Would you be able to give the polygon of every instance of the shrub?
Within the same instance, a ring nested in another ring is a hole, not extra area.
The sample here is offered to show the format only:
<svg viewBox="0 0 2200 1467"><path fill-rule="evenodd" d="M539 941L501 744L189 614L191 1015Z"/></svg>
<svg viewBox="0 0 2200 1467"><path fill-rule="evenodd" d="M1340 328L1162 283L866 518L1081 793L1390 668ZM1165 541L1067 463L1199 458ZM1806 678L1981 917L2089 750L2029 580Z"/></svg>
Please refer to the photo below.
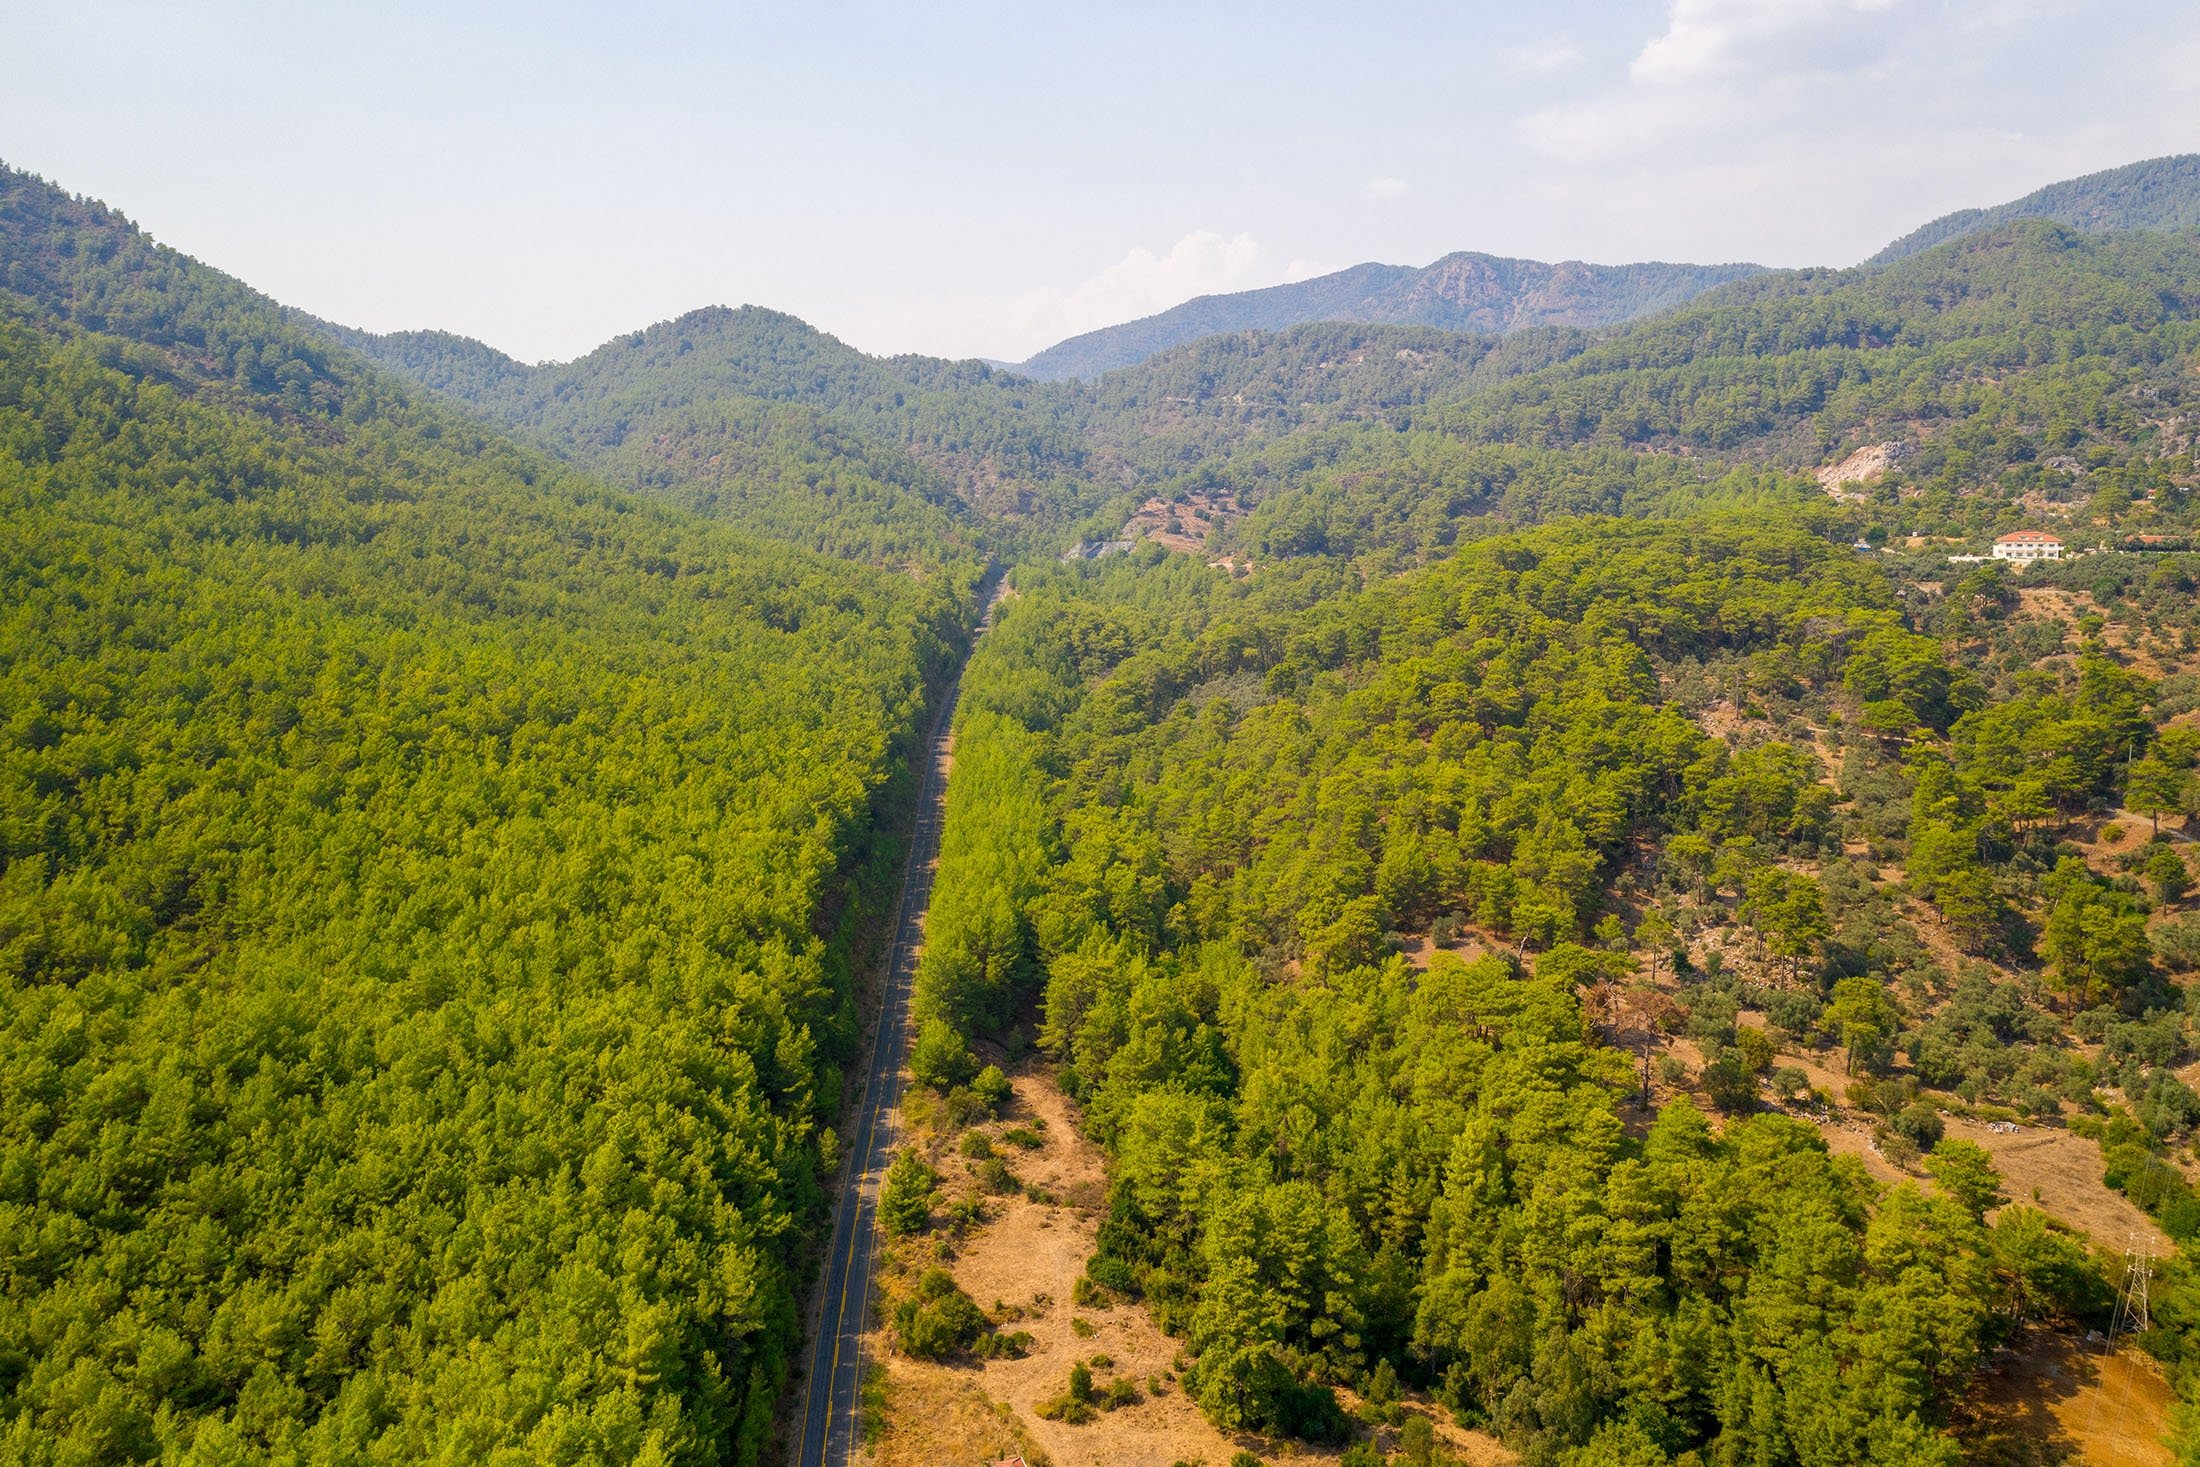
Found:
<svg viewBox="0 0 2200 1467"><path fill-rule="evenodd" d="M969 1082L977 1071L976 1060L963 1037L944 1019L930 1019L922 1025L910 1059L912 1077L920 1084L942 1093Z"/></svg>
<svg viewBox="0 0 2200 1467"><path fill-rule="evenodd" d="M934 1268L922 1275L911 1295L898 1303L894 1317L897 1340L903 1352L922 1359L943 1360L970 1349L990 1330L985 1315L945 1270Z"/></svg>
<svg viewBox="0 0 2200 1467"><path fill-rule="evenodd" d="M972 1094L988 1113L996 1115L1012 1096L1012 1085L998 1066L986 1064L969 1084Z"/></svg>
<svg viewBox="0 0 2200 1467"><path fill-rule="evenodd" d="M1733 1042L1739 1006L1733 998L1718 989L1702 988L1692 994L1688 1001L1687 1029L1690 1036L1706 1042L1723 1044Z"/></svg>
<svg viewBox="0 0 2200 1467"><path fill-rule="evenodd" d="M891 1236L902 1237L922 1232L929 1226L931 1205L938 1174L913 1151L904 1148L890 1166L881 1192L878 1210L881 1221Z"/></svg>
<svg viewBox="0 0 2200 1467"><path fill-rule="evenodd" d="M1823 1010L1823 1004L1814 994L1799 990L1782 990L1771 994L1764 1000L1763 1011L1769 1024L1791 1041L1799 1041L1814 1029Z"/></svg>
<svg viewBox="0 0 2200 1467"><path fill-rule="evenodd" d="M1930 1152L1939 1144L1944 1133L1944 1123L1938 1110L1928 1102L1918 1101L1906 1106L1891 1118L1890 1125L1895 1132L1910 1142L1920 1152Z"/></svg>
<svg viewBox="0 0 2200 1467"><path fill-rule="evenodd" d="M1033 1338L1027 1330L1004 1334L995 1329L980 1337L972 1348L972 1353L982 1359L1021 1358L1028 1354Z"/></svg>
<svg viewBox="0 0 2200 1467"><path fill-rule="evenodd" d="M1094 1285L1111 1293L1126 1296L1135 1296L1138 1292L1137 1278L1132 1266L1123 1259L1108 1255L1101 1255L1089 1260L1085 1272Z"/></svg>
<svg viewBox="0 0 2200 1467"><path fill-rule="evenodd" d="M1757 1097L1757 1078L1736 1048L1722 1046L1715 1051L1707 1061L1701 1078L1706 1095L1720 1110L1732 1114L1745 1113L1755 1108Z"/></svg>
<svg viewBox="0 0 2200 1467"><path fill-rule="evenodd" d="M1072 1424L1083 1424L1093 1419L1096 1396L1090 1366L1082 1360L1072 1364L1064 1393L1039 1405L1035 1411L1044 1419L1059 1420Z"/></svg>
<svg viewBox="0 0 2200 1467"><path fill-rule="evenodd" d="M2164 964L2178 971L2200 970L2200 913L2186 913L2164 922L2153 928L2152 938L2156 953Z"/></svg>

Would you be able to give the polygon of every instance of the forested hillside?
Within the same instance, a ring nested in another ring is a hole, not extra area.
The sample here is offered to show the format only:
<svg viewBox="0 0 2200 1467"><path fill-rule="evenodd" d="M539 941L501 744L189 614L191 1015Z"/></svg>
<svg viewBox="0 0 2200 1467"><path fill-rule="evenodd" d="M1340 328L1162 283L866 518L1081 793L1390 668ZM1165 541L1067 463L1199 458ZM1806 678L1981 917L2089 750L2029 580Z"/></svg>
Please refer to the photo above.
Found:
<svg viewBox="0 0 2200 1467"><path fill-rule="evenodd" d="M593 484L296 328L249 289L148 243L112 214L9 175L0 258L0 690L0 1455L19 1463L466 1460L756 1462L769 1446L820 1207L821 1140L856 1033L851 962L893 864L891 829L927 696L967 633L972 565L936 555L922 577L819 558Z"/></svg>
<svg viewBox="0 0 2200 1467"><path fill-rule="evenodd" d="M1615 330L1537 329L1502 338L1387 325L1321 324L1212 337L1156 355L1097 384L1028 382L973 363L868 358L769 311L706 311L616 341L562 368L484 367L474 343L382 337L384 358L629 486L712 504L737 518L804 485L824 504L822 549L874 546L886 558L947 536L1023 554L1076 533L1102 538L1141 504L1222 510L1214 550L1254 560L1311 548L1391 548L1416 557L1454 542L1485 513L1516 524L1558 512L1668 511L1726 498L1817 498L1809 473L1870 445L1889 444L1898 468L1869 485L1902 531L1972 534L2084 509L2099 490L2135 503L2170 485L2193 444L2192 380L2177 367L2190 349L2200 261L2189 237L2139 233L2079 234L2052 223L2018 220L1879 269L1759 273L1658 318ZM860 481L844 495L802 470L799 451L768 461L733 428L797 408L837 440ZM906 531L882 540L875 521L890 503Z"/></svg>
<svg viewBox="0 0 2200 1467"><path fill-rule="evenodd" d="M2030 522L2175 531L2186 521L2200 392L2189 366L2200 339L2200 248L2189 237L2145 234L2079 235L2047 223L2020 223L1959 241L1885 269L1771 274L1730 286L1703 302L1600 341L1569 335L1510 344L1418 392L1396 392L1378 407L1250 441L1241 436L1185 480L1156 487L1160 496L1225 495L1251 515L1215 544L1256 558L1307 549L1388 547L1416 554L1449 542L1484 512L1521 524L1554 512L1684 508L1734 493L1824 502L1812 472L1869 445L1889 445L1890 464L1848 495L1884 533L1978 536ZM1220 404L1201 420L1225 421Z"/></svg>
<svg viewBox="0 0 2200 1467"><path fill-rule="evenodd" d="M2162 1159L2188 1148L2200 1103L2172 1071L2186 1048L2174 975L2193 964L2184 862L2140 841L2128 867L2079 854L2088 811L2191 784L2197 740L2096 635L2046 660L1999 570L1953 589L1918 631L1881 566L1819 536L1746 517L1634 526L1593 520L1487 540L1412 575L1369 583L1314 559L1234 582L1176 557L1027 572L966 683L957 794L918 1006L935 1024L981 1039L1027 1021L1112 1160L1092 1289L1141 1301L1193 1356L1184 1384L1221 1426L1331 1439L1349 1430L1332 1390L1380 1403L1404 1381L1538 1462L1951 1462L1967 1376L2029 1328L2105 1321L2114 1280L2077 1232L2005 1194L1986 1149L1948 1134L1940 1113L2043 1117L2100 1138L2109 1175L2184 1239L2200 1218ZM1845 1104L1883 1128L1871 1167L1828 1144L1826 1107ZM2182 1361L2188 1276L2177 1270L2154 1348ZM2190 603L2146 598L2148 637L2191 635ZM1847 1092L1811 1094L1817 1049L1836 1050ZM1714 732L1737 705L1748 736ZM1882 1180L1905 1154L1917 1180Z"/></svg>
<svg viewBox="0 0 2200 1467"><path fill-rule="evenodd" d="M1902 259L1958 237L2022 219L2040 218L2088 232L2149 230L2187 232L2200 227L2200 155L2186 154L2147 160L2052 184L2014 201L1992 207L1961 210L1928 223L1884 248L1865 263L1875 265Z"/></svg>
<svg viewBox="0 0 2200 1467"><path fill-rule="evenodd" d="M912 499L910 514L929 521L937 507L970 508L996 516L1058 518L1078 507L1089 469L1072 402L982 364L920 357L872 358L778 311L709 308L621 337L570 363L524 368L469 340L426 332L383 336L329 330L377 360L459 399L492 421L533 435L623 485L647 489L690 480L689 467L722 453L751 458L755 447L724 423L795 405L855 448L855 460L887 464L857 497ZM761 464L757 490L734 501L776 498L792 465ZM842 508L833 487L814 494L834 515Z"/></svg>
<svg viewBox="0 0 2200 1467"><path fill-rule="evenodd" d="M1733 279L1656 318L1476 333L1375 321L1230 332L1174 345L1097 381L1038 382L982 363L871 357L771 310L710 308L529 367L477 342L433 330L375 336L306 317L157 244L102 206L0 171L0 1457L44 1464L173 1461L759 1461L770 1451L923 719L968 644L987 568L1014 564L997 624L971 665L916 1006L913 1150L881 1205L915 1289L884 1312L905 1355L998 1363L1042 1305L965 1297L951 1272L958 1240L1017 1186L1008 1149L1096 1143L1107 1160L1078 1307L1133 1309L1173 1337L1143 1387L1260 1446L1442 1455L1400 1435L1400 1401L1490 1434L1530 1464L1657 1467L1998 1462L1980 1446L2006 1354L2115 1329L2122 1241L2145 1237L2164 1257L2141 1346L2200 1400L2198 1045L2186 1014L2200 965L2200 242L2173 226L2183 159L1932 228L1946 238L1885 264ZM2071 558L2020 572L1949 562L2018 527L2059 535ZM1011 1403L1090 1421L1140 1383ZM1056 1085L1075 1105L1050 1141L1015 1096Z"/></svg>

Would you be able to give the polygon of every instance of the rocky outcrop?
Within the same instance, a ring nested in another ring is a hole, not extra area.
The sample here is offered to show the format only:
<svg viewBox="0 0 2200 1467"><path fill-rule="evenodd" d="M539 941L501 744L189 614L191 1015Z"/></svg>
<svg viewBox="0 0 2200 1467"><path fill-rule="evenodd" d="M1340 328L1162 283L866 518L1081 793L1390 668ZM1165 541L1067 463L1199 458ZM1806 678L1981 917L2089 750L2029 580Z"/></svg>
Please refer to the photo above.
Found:
<svg viewBox="0 0 2200 1467"><path fill-rule="evenodd" d="M1864 499L1863 489L1880 481L1910 453L1910 445L1898 440L1860 447L1835 463L1818 469L1815 476L1821 486L1836 500Z"/></svg>

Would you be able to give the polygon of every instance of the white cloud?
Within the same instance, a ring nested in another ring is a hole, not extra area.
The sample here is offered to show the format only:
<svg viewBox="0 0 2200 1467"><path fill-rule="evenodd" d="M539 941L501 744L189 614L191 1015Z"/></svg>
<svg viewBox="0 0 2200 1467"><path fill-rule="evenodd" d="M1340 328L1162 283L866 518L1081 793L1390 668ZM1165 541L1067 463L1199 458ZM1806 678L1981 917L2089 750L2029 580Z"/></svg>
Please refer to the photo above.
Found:
<svg viewBox="0 0 2200 1467"><path fill-rule="evenodd" d="M1499 63L1509 72L1530 74L1544 74L1554 72L1578 62L1582 59L1582 53L1577 46L1566 40L1561 39L1540 45L1506 47L1498 53Z"/></svg>
<svg viewBox="0 0 2200 1467"><path fill-rule="evenodd" d="M1303 258L1280 263L1266 246L1245 232L1228 237L1204 229L1186 235L1164 254L1136 246L1116 263L1070 288L1046 287L1026 293L1010 307L1011 333L1023 339L1041 338L1040 344L1156 313L1200 295L1237 291L1302 279L1321 273L1321 267Z"/></svg>
<svg viewBox="0 0 2200 1467"><path fill-rule="evenodd" d="M1410 190L1410 185L1406 179L1389 176L1382 176L1370 180L1365 187L1370 198L1382 201L1392 201L1405 197Z"/></svg>
<svg viewBox="0 0 2200 1467"><path fill-rule="evenodd" d="M1629 65L1626 82L1615 88L1537 110L1517 120L1516 134L1531 147L1562 162L1587 163L1640 155L1743 127L1758 135L1810 108L1824 108L1837 87L1870 78L1883 68L1898 35L1892 13L1901 0L1671 0L1664 29L1647 40Z"/></svg>
<svg viewBox="0 0 2200 1467"><path fill-rule="evenodd" d="M869 350L920 350L1018 360L1068 337L1162 312L1197 296L1246 290L1311 278L1333 268L1305 258L1282 259L1250 234L1199 230L1184 236L1165 251L1135 246L1113 264L1072 285L1042 287L974 299L924 296L881 312L851 337Z"/></svg>
<svg viewBox="0 0 2200 1467"><path fill-rule="evenodd" d="M1879 27L1858 22L1893 11L1898 0L1673 0L1666 31L1648 41L1629 67L1631 79L1644 84L1688 84L1750 73L1843 70L1854 60L1854 48Z"/></svg>

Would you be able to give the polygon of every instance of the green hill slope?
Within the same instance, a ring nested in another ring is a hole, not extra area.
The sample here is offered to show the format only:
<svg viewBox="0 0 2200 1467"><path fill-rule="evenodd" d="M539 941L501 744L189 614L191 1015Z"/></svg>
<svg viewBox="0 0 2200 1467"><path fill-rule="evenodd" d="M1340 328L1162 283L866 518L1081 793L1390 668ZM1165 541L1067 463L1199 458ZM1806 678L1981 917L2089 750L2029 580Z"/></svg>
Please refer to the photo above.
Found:
<svg viewBox="0 0 2200 1467"><path fill-rule="evenodd" d="M1869 487L1889 525L1965 536L2045 517L2088 520L2091 507L2142 504L2172 527L2189 508L2200 339L2200 241L2150 233L2083 235L2043 221L2017 221L1879 269L1769 273L1669 315L1593 341L1576 337L1514 371L1493 360L1380 416L1282 433L1206 471L1206 482L1254 509L1237 542L1256 556L1392 546L1418 554L1450 543L1486 513L1517 524L1565 513L1686 508L1734 497L1827 505L1810 472L1866 445L1895 441L1905 449L1897 469Z"/></svg>
<svg viewBox="0 0 2200 1467"><path fill-rule="evenodd" d="M1877 266L1904 259L1952 239L2022 219L2040 218L2086 232L2126 230L2189 231L2200 227L2200 154L2183 154L2144 161L2048 185L2020 199L1992 207L1961 210L1930 222L1886 246L1865 263Z"/></svg>
<svg viewBox="0 0 2200 1467"><path fill-rule="evenodd" d="M832 562L597 485L300 329L257 294L140 237L113 214L11 175L0 201L0 1151L0 1456L27 1462L360 1460L757 1461L768 1442L820 1196L818 1137L853 1042L850 947L891 849L880 829L925 696L964 632L968 583Z"/></svg>
<svg viewBox="0 0 2200 1467"><path fill-rule="evenodd" d="M582 464L633 471L647 455L630 447L666 432L687 442L685 457L695 459L700 423L717 418L751 419L776 404L810 411L860 458L875 465L901 459L871 486L889 497L919 478L947 493L922 496L934 508L957 506L998 517L1048 516L1075 502L1091 467L1070 401L984 364L914 356L881 359L857 351L785 314L753 307L713 307L614 339L575 361L526 369L477 343L432 332L377 337L334 331L392 369L454 396L494 423L538 437ZM701 409L675 426L662 418ZM911 514L929 520L933 511L912 503ZM639 480L641 486L664 483L661 473Z"/></svg>

